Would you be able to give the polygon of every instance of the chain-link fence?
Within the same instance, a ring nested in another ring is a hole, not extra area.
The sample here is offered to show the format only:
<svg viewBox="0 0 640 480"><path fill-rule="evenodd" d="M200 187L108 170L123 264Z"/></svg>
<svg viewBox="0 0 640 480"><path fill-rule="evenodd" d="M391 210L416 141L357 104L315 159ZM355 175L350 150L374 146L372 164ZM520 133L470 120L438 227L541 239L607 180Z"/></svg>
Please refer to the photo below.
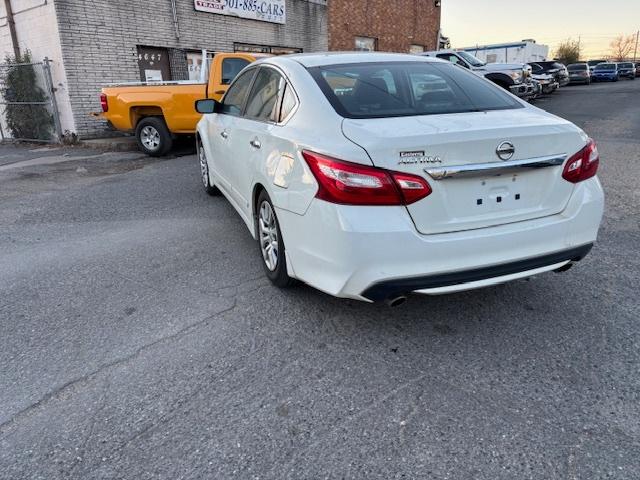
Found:
<svg viewBox="0 0 640 480"><path fill-rule="evenodd" d="M8 63L0 64L0 141L14 140L44 142L57 142L61 140L61 130L59 116L56 103L50 69L50 61L46 58L43 62L25 63Z"/></svg>

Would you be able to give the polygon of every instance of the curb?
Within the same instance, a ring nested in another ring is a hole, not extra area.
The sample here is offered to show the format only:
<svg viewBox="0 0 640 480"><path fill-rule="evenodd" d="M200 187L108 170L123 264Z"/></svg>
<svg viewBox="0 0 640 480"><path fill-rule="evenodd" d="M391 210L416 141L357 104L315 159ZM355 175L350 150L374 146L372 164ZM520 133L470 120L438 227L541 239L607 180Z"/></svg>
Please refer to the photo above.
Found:
<svg viewBox="0 0 640 480"><path fill-rule="evenodd" d="M117 137L101 138L82 140L80 141L79 146L95 149L120 152L131 151L139 151L135 138L132 136L129 137Z"/></svg>

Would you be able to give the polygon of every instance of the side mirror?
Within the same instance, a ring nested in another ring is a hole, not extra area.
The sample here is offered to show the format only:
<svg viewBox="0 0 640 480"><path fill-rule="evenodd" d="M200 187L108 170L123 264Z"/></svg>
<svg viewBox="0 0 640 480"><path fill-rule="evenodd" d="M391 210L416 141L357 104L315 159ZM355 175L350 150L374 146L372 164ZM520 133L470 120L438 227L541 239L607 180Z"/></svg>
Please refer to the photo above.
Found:
<svg viewBox="0 0 640 480"><path fill-rule="evenodd" d="M196 100L195 104L195 108L197 112L203 114L207 114L216 113L219 109L219 103L213 99L199 99L201 100Z"/></svg>

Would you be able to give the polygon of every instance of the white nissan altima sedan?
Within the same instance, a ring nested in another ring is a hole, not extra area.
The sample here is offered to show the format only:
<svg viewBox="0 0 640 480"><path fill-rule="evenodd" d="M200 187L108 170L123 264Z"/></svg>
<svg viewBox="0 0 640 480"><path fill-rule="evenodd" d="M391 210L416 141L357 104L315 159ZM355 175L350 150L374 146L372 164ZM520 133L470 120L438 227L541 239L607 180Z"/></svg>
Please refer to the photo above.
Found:
<svg viewBox="0 0 640 480"><path fill-rule="evenodd" d="M205 191L211 194L222 192L242 218L257 241L267 276L278 286L288 286L295 278L334 296L399 304L411 293L439 294L493 285L549 271L563 271L587 255L595 241L603 211L603 191L596 175L599 159L595 143L578 126L525 103L486 80L447 62L420 56L377 53L334 53L296 55L261 59L240 72L220 103L210 100L197 101L197 110L204 114L197 127L198 154Z"/></svg>

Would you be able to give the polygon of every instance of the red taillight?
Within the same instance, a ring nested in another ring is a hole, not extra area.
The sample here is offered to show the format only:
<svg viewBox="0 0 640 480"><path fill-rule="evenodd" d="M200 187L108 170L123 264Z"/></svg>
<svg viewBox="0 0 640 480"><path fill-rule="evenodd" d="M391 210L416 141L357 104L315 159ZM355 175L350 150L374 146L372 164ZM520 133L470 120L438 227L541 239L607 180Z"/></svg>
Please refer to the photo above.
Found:
<svg viewBox="0 0 640 480"><path fill-rule="evenodd" d="M100 96L100 100L101 106L103 112L107 112L108 110L108 105L107 98L106 94L102 93Z"/></svg>
<svg viewBox="0 0 640 480"><path fill-rule="evenodd" d="M599 156L595 140L589 139L587 145L581 150L570 158L565 165L562 176L566 180L573 183L578 183L594 176L597 171L599 163Z"/></svg>
<svg viewBox="0 0 640 480"><path fill-rule="evenodd" d="M319 188L316 197L329 202L342 204L359 205L405 205L413 203L429 195L432 191L428 183L422 177L343 161L308 151L303 151L302 154L319 184Z"/></svg>
<svg viewBox="0 0 640 480"><path fill-rule="evenodd" d="M401 194L406 205L414 203L431 194L432 190L429 184L422 177L398 172L389 172L396 184Z"/></svg>

